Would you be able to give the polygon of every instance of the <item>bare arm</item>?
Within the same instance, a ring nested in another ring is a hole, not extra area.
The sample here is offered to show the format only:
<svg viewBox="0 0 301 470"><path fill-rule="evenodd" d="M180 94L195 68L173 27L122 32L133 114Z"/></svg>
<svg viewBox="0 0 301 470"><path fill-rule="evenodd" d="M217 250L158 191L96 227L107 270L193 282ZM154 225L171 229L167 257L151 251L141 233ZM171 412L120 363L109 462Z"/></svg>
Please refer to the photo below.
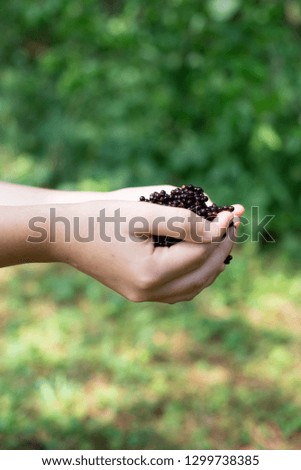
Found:
<svg viewBox="0 0 301 470"><path fill-rule="evenodd" d="M100 200L108 198L111 193L76 191L67 191L33 187L15 184L4 182L0 182L0 205L21 206L27 205L46 204L67 203L82 202L90 200Z"/></svg>
<svg viewBox="0 0 301 470"><path fill-rule="evenodd" d="M29 220L37 215L37 210L36 206L8 206L0 205L0 267L2 267L33 262L44 262L55 261L54 256L51 252L51 246L46 239L43 243L37 244L31 244L26 241L30 233ZM39 206L38 214L47 221L48 217L48 212L45 207Z"/></svg>
<svg viewBox="0 0 301 470"><path fill-rule="evenodd" d="M94 200L127 200L138 201L140 196L143 195L147 197L151 193L159 189L166 189L164 190L169 191L174 187L165 185L159 186L138 187L134 188L123 188L119 190L106 192L76 191L58 190L43 188L32 187L4 182L0 182L0 205L18 206L43 204L76 203Z"/></svg>
<svg viewBox="0 0 301 470"><path fill-rule="evenodd" d="M111 193L93 193L61 192L0 183L0 267L25 263L46 262L64 262L92 277L129 299L135 301L154 301L173 303L191 299L205 288L209 286L225 268L224 260L233 248L235 227L229 227L233 217L242 215L244 210L239 204L233 213L221 212L218 220L210 223L210 230L206 229L202 217L197 224L197 239L203 238L201 243L192 236L191 215L190 210L137 202L137 194L149 194L150 188L125 189ZM175 236L185 240L171 247L154 247L152 234L164 236ZM131 223L138 215L143 218L148 228L139 234ZM174 216L179 221L178 226L182 230L176 234L170 227L169 223ZM106 221L99 215L105 210ZM71 201L75 196L85 201ZM55 209L55 219L51 219L51 212ZM221 241L211 244L212 237ZM117 196L123 196L123 200L117 200ZM70 234L66 238L66 226ZM223 238L226 233L231 236ZM96 195L101 198L95 201ZM65 199L71 199L66 203ZM101 199L105 195L106 199Z"/></svg>

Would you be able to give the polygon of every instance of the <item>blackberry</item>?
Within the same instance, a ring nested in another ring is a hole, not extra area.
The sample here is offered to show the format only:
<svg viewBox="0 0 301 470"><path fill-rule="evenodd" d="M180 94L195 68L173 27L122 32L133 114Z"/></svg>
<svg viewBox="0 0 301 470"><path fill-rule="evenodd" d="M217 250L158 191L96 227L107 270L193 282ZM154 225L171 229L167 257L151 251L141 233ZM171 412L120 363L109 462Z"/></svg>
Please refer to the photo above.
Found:
<svg viewBox="0 0 301 470"><path fill-rule="evenodd" d="M173 207L177 207L189 209L198 215L210 221L214 220L220 212L225 211L233 212L235 207L225 205L220 207L213 202L211 206L207 206L208 197L204 193L203 188L189 184L173 189L169 194L164 190L157 192L151 193L148 200L143 196L140 197L140 201ZM155 235L153 238L155 247L169 247L181 241L180 239L176 239L172 237L167 237ZM228 255L224 262L225 264L229 264L232 259L232 255ZM229 225L232 226L233 222Z"/></svg>

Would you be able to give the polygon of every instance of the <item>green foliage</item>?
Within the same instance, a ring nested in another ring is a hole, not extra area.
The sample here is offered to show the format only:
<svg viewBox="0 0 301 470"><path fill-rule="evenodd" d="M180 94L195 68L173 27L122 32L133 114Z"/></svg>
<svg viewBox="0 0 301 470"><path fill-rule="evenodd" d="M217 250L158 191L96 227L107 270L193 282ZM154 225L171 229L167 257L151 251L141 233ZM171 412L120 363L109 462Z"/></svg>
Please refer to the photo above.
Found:
<svg viewBox="0 0 301 470"><path fill-rule="evenodd" d="M271 225L279 249L277 259L264 252L261 258L251 244L247 244L216 283L192 303L172 306L131 304L84 275L62 266L29 266L0 270L0 449L111 449L160 448L195 449L252 448L301 449L300 359L300 272L295 273L287 253L300 258L301 160L300 106L301 102L300 46L301 8L299 0L274 1L270 0L69 0L3 0L0 9L1 42L0 47L0 175L3 180L33 185L103 191L127 185L195 183L203 186L217 203L243 202L250 217L250 205L260 205L260 214L277 214Z"/></svg>
<svg viewBox="0 0 301 470"><path fill-rule="evenodd" d="M33 0L2 1L0 21L2 36L0 48L2 67L0 82L0 98L1 142L13 155L28 154L34 160L33 182L42 185L70 187L83 179L100 181L112 188L128 185L192 182L203 185L217 202L229 203L240 201L246 205L249 214L250 205L259 205L264 212L276 214L272 227L277 240L284 240L287 249L297 252L296 231L301 228L291 208L295 203L300 211L300 188L301 174L299 112L301 104L300 44L301 4L295 0L281 2L241 0L165 0L109 0L68 1L46 0L40 5ZM15 180L14 176L3 172L3 179Z"/></svg>

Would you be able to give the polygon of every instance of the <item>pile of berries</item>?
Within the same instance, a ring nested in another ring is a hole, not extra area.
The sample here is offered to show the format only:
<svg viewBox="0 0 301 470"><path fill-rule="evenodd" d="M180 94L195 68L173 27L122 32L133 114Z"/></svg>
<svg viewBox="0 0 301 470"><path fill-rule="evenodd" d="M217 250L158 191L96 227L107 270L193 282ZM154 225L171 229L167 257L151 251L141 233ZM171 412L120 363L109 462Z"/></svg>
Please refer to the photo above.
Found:
<svg viewBox="0 0 301 470"><path fill-rule="evenodd" d="M164 190L150 194L149 199L142 196L140 197L140 201L173 207L185 208L210 221L214 220L220 212L225 211L234 212L234 206L219 206L214 203L211 205L207 205L208 198L204 192L203 188L190 184L173 189L169 194ZM154 243L156 247L161 246L170 246L181 241L181 240L170 237L158 236L154 236ZM229 255L225 260L225 264L229 264L233 256Z"/></svg>

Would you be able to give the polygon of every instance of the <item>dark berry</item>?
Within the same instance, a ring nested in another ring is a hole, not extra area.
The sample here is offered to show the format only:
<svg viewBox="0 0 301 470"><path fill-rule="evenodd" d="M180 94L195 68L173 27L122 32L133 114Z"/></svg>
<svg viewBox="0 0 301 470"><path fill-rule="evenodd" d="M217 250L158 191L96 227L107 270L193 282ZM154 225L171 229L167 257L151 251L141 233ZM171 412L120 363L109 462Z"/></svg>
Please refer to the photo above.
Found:
<svg viewBox="0 0 301 470"><path fill-rule="evenodd" d="M227 265L230 264L230 263L233 258L231 255L228 255L225 260L224 263L225 264Z"/></svg>
<svg viewBox="0 0 301 470"><path fill-rule="evenodd" d="M156 204L174 207L186 208L192 211L198 215L210 221L214 220L220 211L225 211L234 212L234 206L219 206L213 202L210 206L205 205L209 198L204 193L203 188L189 184L173 189L169 194L163 189L159 192L156 191L150 195L148 200L143 196L140 197L140 201L149 202ZM153 236L155 247L163 247L170 246L181 241L180 239L176 239L169 237ZM225 261L225 264L229 264L232 258L229 254ZM231 222L229 226L233 226L233 222Z"/></svg>

